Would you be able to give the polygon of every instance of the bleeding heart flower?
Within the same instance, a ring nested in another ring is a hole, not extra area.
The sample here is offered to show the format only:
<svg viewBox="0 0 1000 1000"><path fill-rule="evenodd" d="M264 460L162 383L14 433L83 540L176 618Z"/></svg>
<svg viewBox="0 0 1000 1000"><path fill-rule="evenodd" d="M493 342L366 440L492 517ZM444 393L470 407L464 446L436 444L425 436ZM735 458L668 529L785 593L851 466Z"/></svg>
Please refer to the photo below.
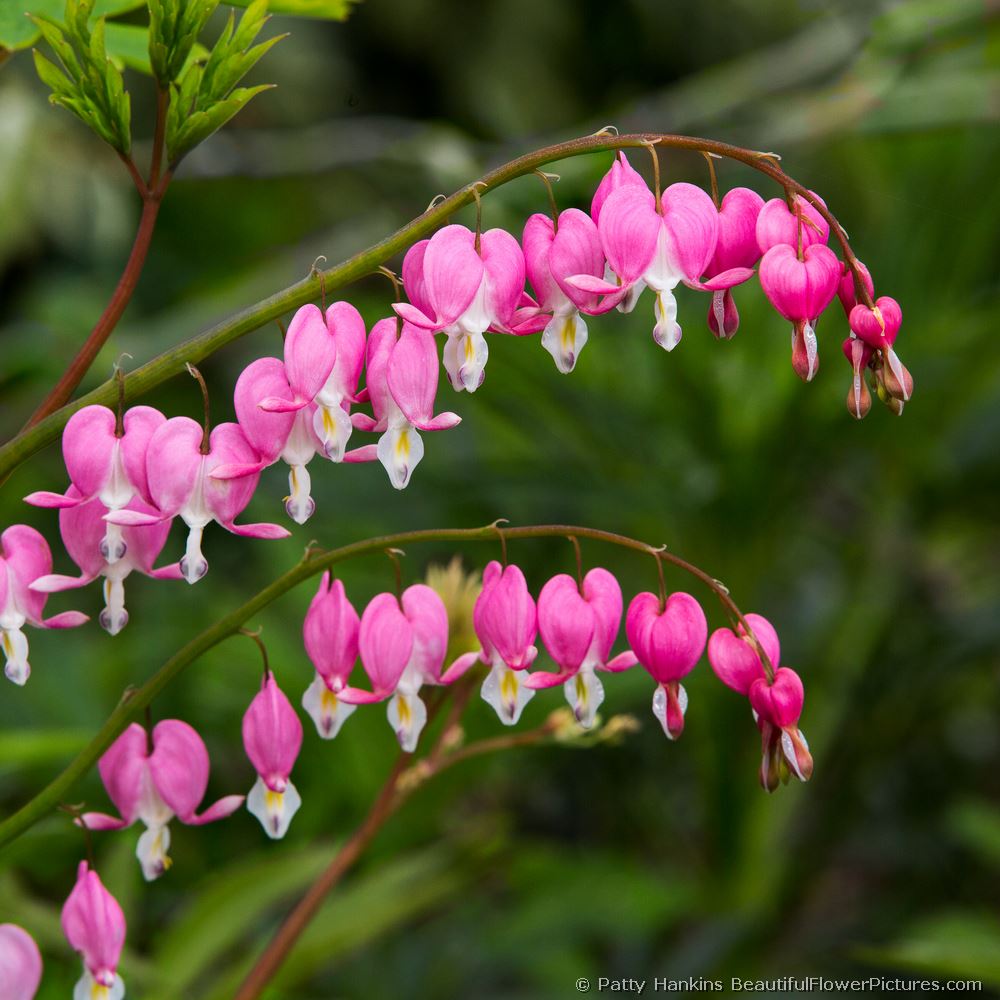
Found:
<svg viewBox="0 0 1000 1000"><path fill-rule="evenodd" d="M272 673L268 671L258 692L243 717L242 732L245 752L259 775L246 800L247 808L260 822L269 837L279 839L284 836L293 817L301 805L301 797L289 777L301 748L303 733L301 723L288 699L278 686Z"/></svg>
<svg viewBox="0 0 1000 1000"><path fill-rule="evenodd" d="M67 628L79 626L89 620L86 614L70 610L43 620L42 615L48 594L30 589L33 582L50 574L52 569L51 551L44 537L33 528L23 525L15 525L6 529L0 537L0 629L4 654L6 659L5 674L14 684L23 685L32 671L28 661L28 641L22 630L25 623L41 628Z"/></svg>
<svg viewBox="0 0 1000 1000"><path fill-rule="evenodd" d="M559 669L558 673L534 672L525 681L526 687L536 690L563 683L565 696L582 728L591 728L598 710L604 699L603 686L594 671L621 672L639 662L630 649L610 659L610 651L618 632L623 608L621 589L615 577L605 569L593 568L584 577L581 589L572 577L562 573L549 580L541 590L537 606L538 629L547 650Z"/></svg>
<svg viewBox="0 0 1000 1000"><path fill-rule="evenodd" d="M147 827L138 842L136 853L146 881L155 880L171 867L169 822L176 816L182 824L199 826L227 817L243 804L244 795L232 795L222 798L199 815L196 811L207 790L209 771L209 756L201 737L190 725L179 720L163 720L153 728L150 750L146 730L134 722L120 735L100 759L99 770L107 793L119 811L120 817L99 813L85 813L80 820L81 824L92 830L124 829L139 820Z"/></svg>
<svg viewBox="0 0 1000 1000"><path fill-rule="evenodd" d="M135 497L151 503L146 467L147 451L152 436L167 421L161 412L148 406L136 406L125 412L119 428L115 412L103 406L94 405L81 408L70 417L63 431L62 446L65 464L75 491L60 495L44 491L32 493L24 501L36 506L66 508L97 498L111 511L122 509ZM119 524L107 523L101 545L103 555L110 565L124 557L126 549Z"/></svg>
<svg viewBox="0 0 1000 1000"><path fill-rule="evenodd" d="M738 268L750 269L755 266L761 255L756 238L756 222L764 203L760 195L750 189L739 187L726 192L719 209L719 231L714 254L705 272L708 278ZM738 328L739 318L731 289L714 290L708 316L708 326L716 337L732 338Z"/></svg>
<svg viewBox="0 0 1000 1000"><path fill-rule="evenodd" d="M838 296L845 313L848 319L853 307L864 300L856 294L857 288L854 273L845 262L842 266L842 276L838 288ZM858 266L861 276L862 283L870 298L874 298L874 286L872 277L867 267L858 260Z"/></svg>
<svg viewBox="0 0 1000 1000"><path fill-rule="evenodd" d="M624 186L633 185L649 190L645 180L630 164L624 151L619 151L614 160L611 167L602 178L594 194L591 205L591 216L595 224L599 222L601 211L610 194Z"/></svg>
<svg viewBox="0 0 1000 1000"><path fill-rule="evenodd" d="M448 335L443 358L452 386L458 391L475 391L483 380L488 348L483 334L489 330L512 334L511 322L523 296L525 273L524 257L517 240L504 230L491 228L478 238L464 226L449 224L428 240L418 242L407 252L402 269L403 282L410 302L394 304L395 311L405 320L420 328Z"/></svg>
<svg viewBox="0 0 1000 1000"><path fill-rule="evenodd" d="M744 696L748 696L750 688L756 680L767 677L757 650L740 623L735 631L728 628L720 628L713 632L708 641L708 658L713 670L723 683ZM762 616L750 612L744 618L775 669L780 663L780 644L776 631L768 620Z"/></svg>
<svg viewBox="0 0 1000 1000"><path fill-rule="evenodd" d="M849 412L857 419L863 419L869 411L872 403L871 395L863 376L863 371L869 364L874 353L873 348L853 335L844 340L842 347L845 356L853 369L853 377L846 401Z"/></svg>
<svg viewBox="0 0 1000 1000"><path fill-rule="evenodd" d="M429 432L455 427L462 419L452 411L434 415L433 411L438 382L438 361L433 335L407 322L402 322L402 332L397 336L398 320L384 319L373 326L367 345L367 389L374 416L358 413L351 417L359 430L382 432L378 444L355 449L345 455L346 462L363 462L378 459L386 470L395 489L405 489L414 469L423 457L425 447L417 429Z"/></svg>
<svg viewBox="0 0 1000 1000"><path fill-rule="evenodd" d="M758 246L761 254L765 254L775 246L786 245L796 249L801 241L802 249L815 244L826 244L829 237L829 224L816 207L797 193L793 198L794 211L789 209L787 202L781 198L775 198L764 203L758 215L755 229ZM826 208L825 202L813 192L808 192Z"/></svg>
<svg viewBox="0 0 1000 1000"><path fill-rule="evenodd" d="M639 662L658 684L653 696L653 713L660 722L667 737L674 741L682 734L688 700L685 688L678 682L692 670L704 651L707 637L707 624L704 613L696 600L687 593L673 593L662 607L658 597L647 591L635 596L629 606L626 618L626 633L629 643Z"/></svg>
<svg viewBox="0 0 1000 1000"><path fill-rule="evenodd" d="M580 314L581 309L588 310L597 307L597 296L572 287L568 280L572 275L587 274L599 279L604 274L605 262L597 227L591 218L580 210L570 208L559 214L557 227L547 215L534 214L527 221L522 239L527 276L537 296L540 312L551 316L543 329L541 344L552 356L559 371L565 373L572 372L580 352L587 341L587 327Z"/></svg>
<svg viewBox="0 0 1000 1000"><path fill-rule="evenodd" d="M387 717L401 747L405 752L413 752L427 719L427 708L419 697L419 690L425 684L442 684L442 668L448 644L448 617L443 601L434 590L422 583L406 588L399 601L390 593L379 594L369 603L361 617L359 644L362 663L372 683L372 691L345 687L341 692L341 698L354 704L371 703L389 699Z"/></svg>
<svg viewBox="0 0 1000 1000"><path fill-rule="evenodd" d="M0 924L0 995L8 1000L33 1000L37 992L42 977L42 960L38 947L31 935L17 925L10 923Z"/></svg>
<svg viewBox="0 0 1000 1000"><path fill-rule="evenodd" d="M326 457L334 462L341 462L353 428L349 417L351 404L357 401L358 384L365 358L366 333L363 319L357 309L349 303L338 300L327 309L325 318L328 331L336 343L336 362L325 383L315 397L316 408L313 415L314 432Z"/></svg>
<svg viewBox="0 0 1000 1000"><path fill-rule="evenodd" d="M808 781L813 772L813 761L806 741L798 727L804 700L804 689L798 674L789 668L782 667L776 670L771 684L764 678L755 679L749 690L749 699L755 713L762 735L763 756L761 771L761 784L768 791L773 791L782 780L786 780L790 773L803 782Z"/></svg>
<svg viewBox="0 0 1000 1000"><path fill-rule="evenodd" d="M341 580L332 580L328 571L324 576L304 618L303 633L305 649L316 670L316 677L303 696L302 704L315 722L317 731L322 738L331 739L337 735L343 723L355 710L356 706L340 700L339 694L345 687L358 655L360 618L347 596Z"/></svg>
<svg viewBox="0 0 1000 1000"><path fill-rule="evenodd" d="M64 934L71 947L82 956L84 968L83 975L76 985L73 1000L122 1000L125 994L125 986L117 970L126 934L126 922L119 903L104 886L97 872L90 869L86 861L79 863L77 880L62 909L61 922Z"/></svg>
<svg viewBox="0 0 1000 1000"><path fill-rule="evenodd" d="M746 268L737 268L720 273L705 281L701 280L714 255L719 229L718 213L710 197L697 186L677 182L664 191L658 204L648 188L629 183L610 194L602 206L598 226L605 255L616 280L612 282L583 274L573 276L567 280L574 288L606 296L591 312L605 312L622 302L628 291L641 281L655 292L656 324L653 331L654 341L671 351L681 339L681 329L676 320L677 308L673 290L680 282L701 290L722 290L746 280L752 272Z"/></svg>
<svg viewBox="0 0 1000 1000"><path fill-rule="evenodd" d="M163 424L150 441L150 459L147 470L151 499L162 514L159 518L136 511L118 510L105 515L105 519L123 525L149 524L161 519L180 516L189 529L185 554L180 563L181 574L191 585L207 574L208 564L201 551L203 529L214 520L233 534L249 537L276 539L289 536L289 532L279 525L267 523L236 525L235 519L249 503L259 479L259 472L228 478L215 477L216 469L235 466L258 467L260 458L237 423L221 423L215 427L204 450L203 429L188 417L175 417Z"/></svg>
<svg viewBox="0 0 1000 1000"><path fill-rule="evenodd" d="M792 346L792 364L797 374L805 381L810 381L818 371L819 359L815 328L818 318L836 294L840 279L840 263L833 252L820 242L805 247L800 260L795 248L787 244L777 244L765 253L760 263L759 274L762 287L775 309L785 318L793 323Z"/></svg>
<svg viewBox="0 0 1000 1000"><path fill-rule="evenodd" d="M902 311L896 300L887 296L877 298L873 309L859 303L851 310L849 321L852 332L870 347L879 351L884 361L881 372L884 385L889 394L904 402L910 399L913 389L912 377L895 353L893 346L902 323Z"/></svg>
<svg viewBox="0 0 1000 1000"><path fill-rule="evenodd" d="M106 523L103 518L109 510L99 499L95 498L59 511L60 534L67 551L82 573L77 577L54 574L40 577L29 585L32 591L46 594L85 586L100 576L104 577L105 607L99 618L100 625L111 635L117 635L128 622L129 616L125 607L124 581L134 570L157 579L182 579L179 563L156 568L152 566L165 545L171 526L171 520L159 520L154 523L121 528L121 538L125 545L125 555L111 564L103 554L101 542L105 534ZM134 497L123 509L156 516L160 512L138 497ZM71 485L66 496L72 499L77 490Z"/></svg>

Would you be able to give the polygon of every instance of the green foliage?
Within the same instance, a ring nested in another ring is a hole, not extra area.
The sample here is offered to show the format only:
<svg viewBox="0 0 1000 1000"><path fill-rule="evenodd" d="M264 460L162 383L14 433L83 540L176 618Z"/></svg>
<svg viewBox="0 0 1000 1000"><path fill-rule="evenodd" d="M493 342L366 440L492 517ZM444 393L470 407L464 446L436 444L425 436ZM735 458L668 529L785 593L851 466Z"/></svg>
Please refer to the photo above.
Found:
<svg viewBox="0 0 1000 1000"><path fill-rule="evenodd" d="M162 87L167 87L178 78L201 32L218 5L219 0L149 0L150 23L149 32L149 59L153 74Z"/></svg>
<svg viewBox="0 0 1000 1000"><path fill-rule="evenodd" d="M236 88L237 84L265 53L285 35L278 35L254 45L254 41L267 20L267 0L254 0L236 24L234 15L230 14L226 27L204 63L194 61L183 73L177 83L171 84L171 100L167 120L166 138L169 163L175 164L189 151L228 121L255 96L273 85L260 85L248 88ZM155 70L157 57L150 48Z"/></svg>
<svg viewBox="0 0 1000 1000"><path fill-rule="evenodd" d="M58 66L35 49L34 56L37 75L51 90L50 101L71 111L122 155L127 155L131 147L131 108L129 94L124 90L122 73L107 56L105 40L105 20L100 16L91 26L90 21L94 8L94 0L67 0L65 11L65 27L42 15L35 15L32 19L58 59Z"/></svg>
<svg viewBox="0 0 1000 1000"><path fill-rule="evenodd" d="M350 14L352 5L362 2L360 0L270 0L269 7L270 12L274 14L282 14L341 21L346 19ZM251 0L227 0L230 6L247 7L251 5Z"/></svg>
<svg viewBox="0 0 1000 1000"><path fill-rule="evenodd" d="M28 15L39 16L58 22L64 13L64 1L59 0L5 0L0 5L0 47L15 51L29 47L35 43L41 35L40 29ZM96 0L93 6L92 16L103 17L113 17L143 7L146 0Z"/></svg>

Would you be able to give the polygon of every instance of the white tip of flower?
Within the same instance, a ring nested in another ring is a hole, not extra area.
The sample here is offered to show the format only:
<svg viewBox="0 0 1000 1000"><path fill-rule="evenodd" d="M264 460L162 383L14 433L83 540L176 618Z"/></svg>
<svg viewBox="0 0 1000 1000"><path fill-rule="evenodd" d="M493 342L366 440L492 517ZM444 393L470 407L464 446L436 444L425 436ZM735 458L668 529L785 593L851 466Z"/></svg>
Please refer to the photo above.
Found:
<svg viewBox="0 0 1000 1000"><path fill-rule="evenodd" d="M664 684L658 684L654 692L652 706L653 713L660 723L666 736L671 740L676 740L678 733L672 732L671 723L677 721L670 718L669 696ZM683 685L677 683L677 705L680 715L680 722L685 717L688 704L688 695Z"/></svg>
<svg viewBox="0 0 1000 1000"><path fill-rule="evenodd" d="M811 381L815 375L818 368L818 342L815 330L812 323L806 322L803 331L803 336L806 352L808 369L806 381Z"/></svg>
<svg viewBox="0 0 1000 1000"><path fill-rule="evenodd" d="M412 472L424 456L424 446L420 435L406 420L391 425L380 438L377 447L378 458L385 469L394 488L401 490L407 486Z"/></svg>
<svg viewBox="0 0 1000 1000"><path fill-rule="evenodd" d="M579 313L575 311L568 315L555 315L546 326L541 336L541 344L552 356L559 371L564 374L572 372L579 355L588 339L588 333L586 325Z"/></svg>
<svg viewBox="0 0 1000 1000"><path fill-rule="evenodd" d="M122 526L107 522L105 534L99 545L99 552L109 566L114 564L124 557L127 551L127 547L123 537Z"/></svg>
<svg viewBox="0 0 1000 1000"><path fill-rule="evenodd" d="M172 861L168 854L171 838L169 825L154 825L145 830L138 840L136 855L139 861L145 881L154 881L167 871L172 866Z"/></svg>
<svg viewBox="0 0 1000 1000"><path fill-rule="evenodd" d="M668 351L672 351L682 339L682 330L676 320L677 312L677 303L672 291L665 290L657 293L654 306L656 321L653 332L654 341Z"/></svg>
<svg viewBox="0 0 1000 1000"><path fill-rule="evenodd" d="M312 683L306 690L302 699L302 705L314 722L319 736L324 739L331 739L335 738L344 722L355 710L356 706L341 701L325 684L322 677L317 674Z"/></svg>
<svg viewBox="0 0 1000 1000"><path fill-rule="evenodd" d="M258 819L269 837L273 839L282 839L286 833L291 821L301 804L301 797L290 780L287 784L283 792L275 792L269 789L259 776L246 800L247 810Z"/></svg>
<svg viewBox="0 0 1000 1000"><path fill-rule="evenodd" d="M483 683L481 693L483 700L493 707L502 723L512 726L518 722L524 707L536 693L524 685L516 672L502 664L493 666Z"/></svg>
<svg viewBox="0 0 1000 1000"><path fill-rule="evenodd" d="M341 462L353 429L349 414L343 409L339 401L328 405L319 403L313 415L313 426L317 437L321 443L325 456L332 462Z"/></svg>
<svg viewBox="0 0 1000 1000"><path fill-rule="evenodd" d="M99 624L112 636L117 634L128 624L129 616L124 604L124 585L121 579L104 579L104 589L105 607L99 615Z"/></svg>
<svg viewBox="0 0 1000 1000"><path fill-rule="evenodd" d="M122 1000L125 996L125 987L122 979L117 973L112 976L109 984L103 984L96 981L89 971L85 967L83 975L74 987L73 1000Z"/></svg>
<svg viewBox="0 0 1000 1000"><path fill-rule="evenodd" d="M411 753L416 749L419 737L427 721L427 708L418 695L397 691L390 700L387 706L387 717L390 725L395 733L401 750Z"/></svg>
<svg viewBox="0 0 1000 1000"><path fill-rule="evenodd" d="M2 635L2 647L6 659L5 674L8 679L19 686L23 686L30 675L31 669L28 660L28 639L19 628L4 628Z"/></svg>
<svg viewBox="0 0 1000 1000"><path fill-rule="evenodd" d="M186 544L185 554L179 564L182 575L189 584L193 584L205 576L208 570L208 564L201 551L201 545L204 525L190 526Z"/></svg>
<svg viewBox="0 0 1000 1000"><path fill-rule="evenodd" d="M572 710L577 723L584 729L592 728L598 710L604 699L605 694L602 682L591 669L583 669L564 683L564 691L567 702Z"/></svg>
<svg viewBox="0 0 1000 1000"><path fill-rule="evenodd" d="M298 524L304 524L312 515L315 511L315 503L311 496L311 477L305 465L292 464L289 470L289 494L285 502L285 510L289 517Z"/></svg>
<svg viewBox="0 0 1000 1000"><path fill-rule="evenodd" d="M457 391L475 392L482 383L485 375L484 369L488 359L488 345L482 333L470 333L462 331L448 336L443 352L443 363L452 386Z"/></svg>

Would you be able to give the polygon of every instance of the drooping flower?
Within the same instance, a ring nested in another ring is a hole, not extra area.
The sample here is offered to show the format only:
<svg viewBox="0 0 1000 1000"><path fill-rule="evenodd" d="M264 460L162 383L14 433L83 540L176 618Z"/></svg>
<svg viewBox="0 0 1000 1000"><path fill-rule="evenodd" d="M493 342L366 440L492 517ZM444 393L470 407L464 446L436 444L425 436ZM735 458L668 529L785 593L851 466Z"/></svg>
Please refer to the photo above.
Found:
<svg viewBox="0 0 1000 1000"><path fill-rule="evenodd" d="M200 549L204 528L214 520L231 533L241 536L272 539L287 537L289 532L279 525L267 523L238 525L233 522L249 503L259 479L259 472L222 479L212 474L220 466L256 466L260 458L237 423L220 423L211 432L207 450L203 451L203 429L192 418L176 417L165 422L151 439L147 473L152 502L160 512L160 518L130 510L111 511L104 518L123 525L149 524L161 519L180 516L189 529L185 554L179 563L183 578L193 585L206 574L209 566Z"/></svg>
<svg viewBox="0 0 1000 1000"><path fill-rule="evenodd" d="M829 224L816 207L797 193L792 200L794 210L790 209L784 198L774 198L763 204L757 218L755 232L760 253L765 254L776 245L787 245L797 249L800 242L803 249L814 244L826 244L829 237ZM808 192L818 201L825 207L825 201L813 192Z"/></svg>
<svg viewBox="0 0 1000 1000"><path fill-rule="evenodd" d="M331 739L337 735L343 723L355 710L355 705L343 701L338 695L345 687L358 655L359 616L346 595L343 583L339 579L332 580L328 571L324 576L304 618L303 637L306 651L316 670L316 677L304 694L302 704L316 724L317 731L322 738Z"/></svg>
<svg viewBox="0 0 1000 1000"><path fill-rule="evenodd" d="M0 924L0 996L8 1000L34 1000L42 975L42 959L37 945L29 933L17 925L10 923Z"/></svg>
<svg viewBox="0 0 1000 1000"><path fill-rule="evenodd" d="M805 381L810 381L819 369L818 346L815 329L818 318L835 296L840 280L840 263L833 251L821 243L814 243L804 248L801 259L793 246L782 243L774 246L766 252L760 262L759 273L762 288L775 309L786 319L793 323L792 344L792 362L794 370Z"/></svg>
<svg viewBox="0 0 1000 1000"><path fill-rule="evenodd" d="M387 717L402 750L413 752L427 719L427 709L418 694L422 686L442 684L441 672L448 645L448 617L443 601L435 591L421 583L406 588L399 601L390 593L379 594L369 603L361 617L359 643L362 664L372 683L372 691L353 688L342 688L341 698L354 704L371 703L388 699Z"/></svg>
<svg viewBox="0 0 1000 1000"><path fill-rule="evenodd" d="M2 635L2 646L6 661L5 674L14 684L23 685L29 677L31 669L28 660L28 641L22 630L26 623L39 628L67 628L79 626L89 620L86 614L70 610L43 620L42 615L48 594L30 590L32 582L51 574L52 558L48 543L38 531L26 525L13 525L0 534L0 631Z"/></svg>
<svg viewBox="0 0 1000 1000"><path fill-rule="evenodd" d="M853 375L846 401L848 410L856 419L863 419L869 411L872 403L871 395L862 373L868 367L875 350L853 334L844 340L842 347L845 356L853 368Z"/></svg>
<svg viewBox="0 0 1000 1000"><path fill-rule="evenodd" d="M126 934L126 921L120 905L103 884L98 874L83 860L79 865L77 880L62 910L61 921L64 934L71 947L81 955L84 967L83 975L76 985L73 1000L121 1000L125 995L124 983L117 970Z"/></svg>
<svg viewBox="0 0 1000 1000"><path fill-rule="evenodd" d="M761 256L756 237L756 222L764 203L760 195L748 188L738 187L730 190L725 194L718 210L719 228L715 251L705 273L708 278L737 268L752 269ZM739 326L739 316L731 288L713 291L708 314L708 326L717 338L732 338Z"/></svg>
<svg viewBox="0 0 1000 1000"><path fill-rule="evenodd" d="M511 322L523 296L525 273L524 257L516 239L504 230L491 228L478 237L463 225L448 225L429 238L413 245L404 258L402 276L409 303L396 303L393 308L404 319L418 327L448 335L443 360L452 386L458 391L475 391L483 380L489 350L484 335L488 330L512 333Z"/></svg>
<svg viewBox="0 0 1000 1000"><path fill-rule="evenodd" d="M344 301L332 303L325 313L326 325L336 344L336 362L327 379L315 397L316 408L313 414L314 431L326 457L333 462L341 462L353 428L349 415L351 403L357 402L358 384L365 358L366 334L363 318L355 307Z"/></svg>
<svg viewBox="0 0 1000 1000"><path fill-rule="evenodd" d="M904 402L910 399L913 389L912 377L895 353L893 346L902 323L902 311L896 300L887 296L879 296L872 309L862 304L857 305L851 310L849 321L852 332L874 350L878 350L883 361L881 373L882 381L889 394Z"/></svg>
<svg viewBox="0 0 1000 1000"><path fill-rule="evenodd" d="M146 464L149 443L154 434L166 421L164 415L152 407L136 406L126 411L119 426L115 413L105 406L91 405L81 409L71 416L63 430L62 447L65 464L75 491L62 494L40 491L25 497L25 501L36 506L61 508L72 507L96 498L112 512L126 507L134 497L151 503ZM119 524L108 522L101 543L101 553L110 565L125 556L126 547Z"/></svg>
<svg viewBox="0 0 1000 1000"><path fill-rule="evenodd" d="M481 649L459 656L443 675L443 683L450 683L478 661L491 667L481 689L481 697L493 707L501 721L506 725L516 725L524 707L535 693L527 684L527 669L537 657L538 650L533 643L537 634L537 617L535 601L531 596L522 571L515 565L502 566L497 561L491 561L484 570L482 588L473 608L473 624Z"/></svg>
<svg viewBox="0 0 1000 1000"><path fill-rule="evenodd" d="M32 591L46 594L85 586L99 577L104 577L104 592L105 606L99 617L100 625L111 635L117 635L128 622L129 616L125 606L124 580L134 571L158 579L182 579L179 564L175 563L157 568L153 565L165 545L171 526L171 520L159 520L152 524L123 527L120 531L126 554L111 564L103 554L102 540L105 534L106 523L103 518L109 510L97 497L77 505L59 510L60 533L66 550L81 571L77 577L54 574L40 577L29 585ZM134 497L123 509L158 516L158 511L139 497ZM66 497L73 498L77 491L75 486L70 486Z"/></svg>
<svg viewBox="0 0 1000 1000"><path fill-rule="evenodd" d="M653 713L660 722L666 735L673 741L682 734L688 699L680 680L692 670L704 651L707 637L707 624L704 613L696 600L684 592L671 594L662 607L658 597L647 591L635 596L629 606L626 618L626 633L629 643L639 662L657 683L653 698Z"/></svg>
<svg viewBox="0 0 1000 1000"><path fill-rule="evenodd" d="M654 340L669 351L681 340L681 329L676 320L677 306L672 290L681 282L696 289L713 291L725 289L746 280L752 273L748 268L733 268L701 281L714 255L719 229L718 213L709 195L695 185L677 182L663 192L658 203L647 187L627 183L609 195L601 208L598 226L605 256L617 281L613 282L583 274L570 277L569 284L581 290L606 296L593 313L605 312L617 305L640 280L654 292L656 322L653 332Z"/></svg>
<svg viewBox="0 0 1000 1000"><path fill-rule="evenodd" d="M595 671L620 672L638 663L635 654L629 649L610 659L610 651L618 633L623 607L621 589L615 577L605 569L593 568L584 577L581 589L573 578L565 574L556 575L545 584L540 593L537 604L538 629L545 647L559 669L556 673L536 671L526 678L525 685L534 690L563 684L566 699L581 727L591 728L598 710L604 699L604 688Z"/></svg>
<svg viewBox="0 0 1000 1000"><path fill-rule="evenodd" d="M813 761L805 738L798 727L804 700L804 689L799 675L788 667L777 668L772 683L762 678L755 680L750 689L749 698L761 729L763 754L761 770L761 784L768 791L773 791L790 773L803 782L810 780L813 769Z"/></svg>
<svg viewBox="0 0 1000 1000"><path fill-rule="evenodd" d="M579 312L595 308L598 296L578 290L567 281L573 275L588 274L598 279L604 275L605 262L597 227L589 215L571 207L558 215L558 226L545 214L533 214L526 222L522 240L527 276L536 294L540 311L550 317L543 330L541 344L552 356L559 371L565 373L571 372L588 336L586 325Z"/></svg>
<svg viewBox="0 0 1000 1000"><path fill-rule="evenodd" d="M735 631L728 628L717 629L708 641L708 657L713 670L726 685L749 699L762 739L761 784L770 792L791 772L803 782L811 776L813 764L805 739L797 727L803 701L803 688L799 676L789 668L780 667L781 655L779 638L771 623L761 615L747 614L745 619L772 666L774 680L769 682L757 648L740 624Z"/></svg>
<svg viewBox="0 0 1000 1000"><path fill-rule="evenodd" d="M602 178L593 196L591 206L591 217L595 223L599 223L601 212L604 204L612 193L623 186L632 185L648 189L645 181L641 174L632 167L628 160L624 151L619 151L609 169Z"/></svg>
<svg viewBox="0 0 1000 1000"><path fill-rule="evenodd" d="M863 301L857 294L857 287L853 271L845 262L842 266L842 276L838 288L838 297L848 319L854 306ZM862 262L856 261L863 285L870 297L874 299L874 282L868 269Z"/></svg>
<svg viewBox="0 0 1000 1000"><path fill-rule="evenodd" d="M284 836L293 817L301 805L301 797L289 777L301 747L303 732L301 722L288 699L278 686L272 673L268 671L258 692L243 717L242 732L245 752L259 775L246 800L247 808L260 822L269 837L279 839Z"/></svg>
<svg viewBox="0 0 1000 1000"><path fill-rule="evenodd" d="M397 335L398 321L390 318L379 321L372 327L367 346L367 391L374 414L353 413L352 418L357 429L382 433L378 443L354 449L343 456L346 463L380 460L396 490L405 488L413 471L424 455L424 446L418 430L430 432L455 427L462 419L453 412L433 413L438 381L438 360L432 334L407 322L402 322L402 331Z"/></svg>
<svg viewBox="0 0 1000 1000"><path fill-rule="evenodd" d="M168 853L171 840L169 822L176 817L182 824L199 826L227 817L243 804L244 795L230 795L220 799L201 813L196 812L207 790L210 765L208 752L199 734L185 722L172 719L158 722L152 731L150 749L145 728L135 722L128 726L99 760L99 769L106 791L119 812L120 817L99 813L85 813L79 821L92 830L124 829L139 820L147 827L138 840L136 854L146 881L155 880L172 866Z"/></svg>

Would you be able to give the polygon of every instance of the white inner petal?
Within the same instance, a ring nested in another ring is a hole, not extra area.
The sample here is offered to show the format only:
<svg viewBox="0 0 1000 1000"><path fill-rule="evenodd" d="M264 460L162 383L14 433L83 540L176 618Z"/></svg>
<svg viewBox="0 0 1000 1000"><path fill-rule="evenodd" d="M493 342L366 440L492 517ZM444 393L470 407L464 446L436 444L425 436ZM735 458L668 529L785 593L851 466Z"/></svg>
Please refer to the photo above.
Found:
<svg viewBox="0 0 1000 1000"><path fill-rule="evenodd" d="M335 738L344 722L355 710L357 706L343 702L326 685L322 677L318 673L303 695L302 704L315 723L317 731L321 738L328 739Z"/></svg>
<svg viewBox="0 0 1000 1000"><path fill-rule="evenodd" d="M287 782L284 792L274 792L268 788L259 776L246 800L247 809L258 819L269 837L273 839L281 839L286 833L292 818L301 805L301 798L291 780Z"/></svg>
<svg viewBox="0 0 1000 1000"><path fill-rule="evenodd" d="M418 695L397 690L387 705L387 717L390 725L395 733L401 749L406 752L413 752L416 748L419 737L427 721L427 709Z"/></svg>
<svg viewBox="0 0 1000 1000"><path fill-rule="evenodd" d="M514 725L519 721L523 708L533 696L535 692L524 685L516 672L501 663L493 666L483 683L481 690L481 697L494 708L501 722L507 725Z"/></svg>
<svg viewBox="0 0 1000 1000"><path fill-rule="evenodd" d="M390 425L380 438L377 447L378 458L388 474L390 481L395 488L400 490L406 487L414 468L418 465L424 454L424 445L418 432L403 416L391 420Z"/></svg>
<svg viewBox="0 0 1000 1000"><path fill-rule="evenodd" d="M597 712L605 697L603 685L592 669L582 667L576 675L565 682L564 691L566 699L579 725L585 729L592 728Z"/></svg>
<svg viewBox="0 0 1000 1000"><path fill-rule="evenodd" d="M588 340L587 326L576 309L566 314L555 314L543 331L541 341L543 348L548 351L553 358L558 370L563 373L571 372L581 351Z"/></svg>

